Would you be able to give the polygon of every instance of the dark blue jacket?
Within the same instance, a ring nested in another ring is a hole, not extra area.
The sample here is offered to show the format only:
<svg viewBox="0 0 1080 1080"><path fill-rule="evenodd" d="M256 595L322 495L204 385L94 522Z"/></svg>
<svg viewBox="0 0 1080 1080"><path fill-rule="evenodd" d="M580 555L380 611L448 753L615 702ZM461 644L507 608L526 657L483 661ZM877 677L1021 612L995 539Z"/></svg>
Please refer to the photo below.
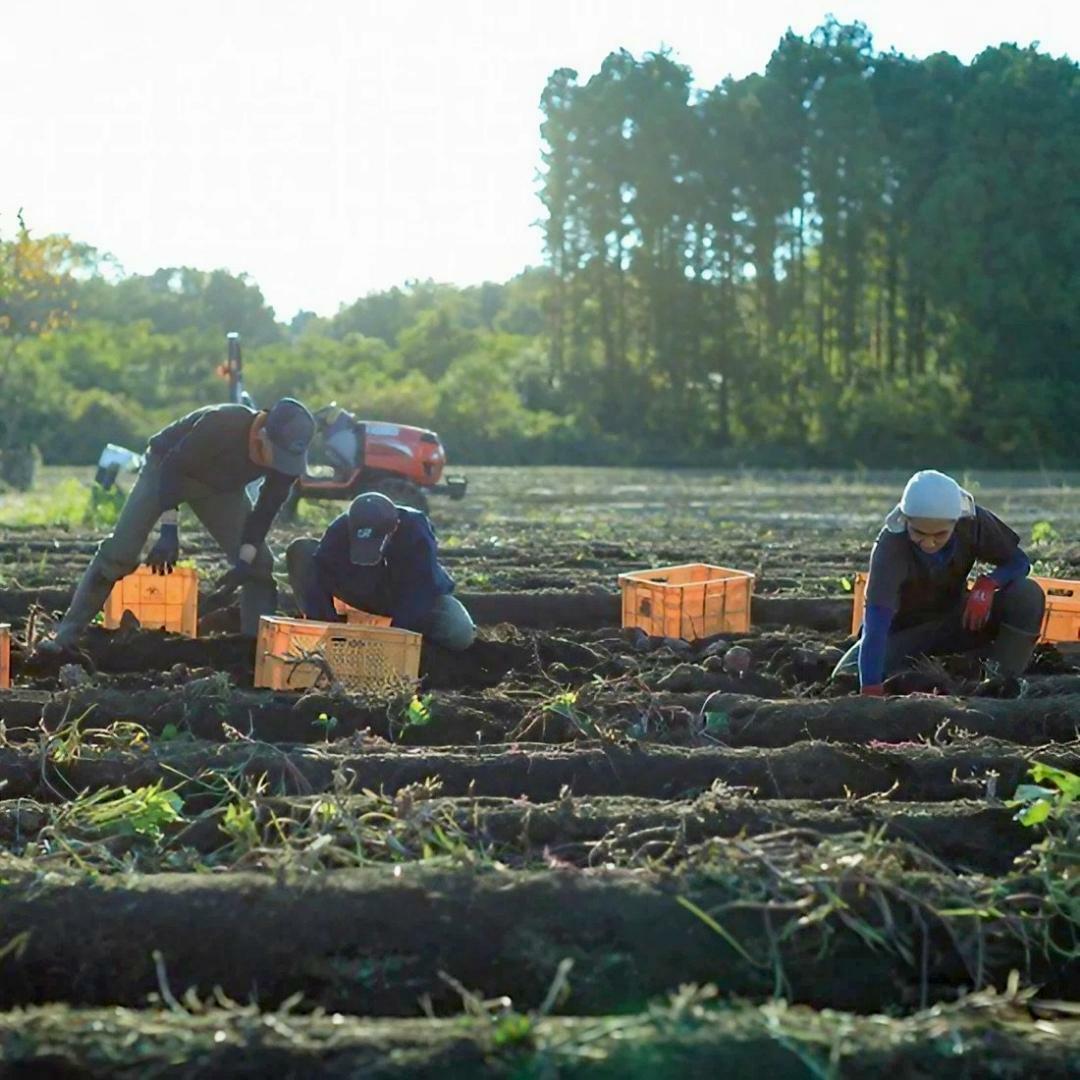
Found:
<svg viewBox="0 0 1080 1080"><path fill-rule="evenodd" d="M349 559L348 514L339 515L327 529L314 555L315 568L308 591L300 600L304 613L310 618L325 621L342 621L332 604L335 596L351 606L372 613L391 617L393 626L423 633L436 598L454 592L454 580L439 562L435 533L427 517L419 511L399 506L400 523L388 545L382 562L374 566L355 565Z"/></svg>

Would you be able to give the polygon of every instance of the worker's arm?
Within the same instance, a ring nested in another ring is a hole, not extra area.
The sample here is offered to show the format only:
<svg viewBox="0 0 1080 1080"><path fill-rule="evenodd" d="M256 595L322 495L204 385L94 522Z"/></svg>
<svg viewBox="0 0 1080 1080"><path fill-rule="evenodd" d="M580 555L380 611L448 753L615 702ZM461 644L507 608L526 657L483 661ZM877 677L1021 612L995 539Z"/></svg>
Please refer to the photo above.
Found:
<svg viewBox="0 0 1080 1080"><path fill-rule="evenodd" d="M264 542L274 518L288 495L295 478L271 469L262 485L257 502L249 514L242 530L241 545L250 545L256 549Z"/></svg>
<svg viewBox="0 0 1080 1080"><path fill-rule="evenodd" d="M302 597L297 598L303 612L309 619L327 622L338 622L344 620L344 616L338 613L334 604L334 597L332 591L326 587L316 572L311 577Z"/></svg>
<svg viewBox="0 0 1080 1080"><path fill-rule="evenodd" d="M423 633L427 619L436 600L446 590L441 587L440 580L443 576L438 561L437 541L426 519L420 519L411 534L395 547L389 560L393 585L393 593L389 613L394 627Z"/></svg>
<svg viewBox="0 0 1080 1080"><path fill-rule="evenodd" d="M1011 583L1028 575L1031 568L1029 559L1021 548L1017 547L1011 558L1007 561L1000 564L986 576L993 580L999 589Z"/></svg>
<svg viewBox="0 0 1080 1080"><path fill-rule="evenodd" d="M1030 563L1025 554L1020 548L1016 547L1011 557L998 563L994 570L989 573L981 575L974 581L966 599L962 620L964 627L970 631L979 631L988 623L992 609L994 597L997 591L1016 580L1025 576L1030 570Z"/></svg>
<svg viewBox="0 0 1080 1080"><path fill-rule="evenodd" d="M881 605L871 604L865 608L859 654L859 668L860 686L864 692L872 694L880 689L883 683L885 658L888 634L895 611Z"/></svg>
<svg viewBox="0 0 1080 1080"><path fill-rule="evenodd" d="M906 539L900 540L893 534L883 533L875 544L871 554L865 597L866 602L859 655L859 668L861 692L866 695L881 696L888 634L895 614L900 610L900 597L906 573L905 566Z"/></svg>
<svg viewBox="0 0 1080 1080"><path fill-rule="evenodd" d="M303 595L296 598L307 618L327 622L345 621L345 617L335 608L333 585L336 575L349 566L347 518L341 514L326 531L313 555L313 565Z"/></svg>
<svg viewBox="0 0 1080 1080"><path fill-rule="evenodd" d="M974 550L977 559L994 565L995 569L976 578L967 596L962 617L964 628L972 632L982 630L990 619L995 592L1030 572L1030 563L1019 545L1019 536L995 515L981 507L976 507L976 532Z"/></svg>

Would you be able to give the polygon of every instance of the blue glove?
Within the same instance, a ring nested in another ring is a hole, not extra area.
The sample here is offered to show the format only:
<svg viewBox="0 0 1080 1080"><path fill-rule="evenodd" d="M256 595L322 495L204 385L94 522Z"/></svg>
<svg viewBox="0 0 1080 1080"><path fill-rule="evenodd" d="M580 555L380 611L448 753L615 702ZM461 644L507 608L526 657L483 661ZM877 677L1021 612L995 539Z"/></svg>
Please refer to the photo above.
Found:
<svg viewBox="0 0 1080 1080"><path fill-rule="evenodd" d="M172 572L179 557L179 549L178 526L174 524L161 524L158 539L149 552L146 559L146 565L150 567L154 574L166 575Z"/></svg>

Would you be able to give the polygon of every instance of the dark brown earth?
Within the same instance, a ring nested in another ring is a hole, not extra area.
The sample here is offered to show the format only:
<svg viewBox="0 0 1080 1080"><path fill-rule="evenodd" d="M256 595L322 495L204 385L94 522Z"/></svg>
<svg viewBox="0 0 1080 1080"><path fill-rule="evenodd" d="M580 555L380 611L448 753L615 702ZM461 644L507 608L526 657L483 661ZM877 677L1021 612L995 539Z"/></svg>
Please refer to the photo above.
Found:
<svg viewBox="0 0 1080 1080"><path fill-rule="evenodd" d="M0 780L8 797L38 797L127 785L140 786L173 777L178 781L209 771L235 771L254 779L265 774L279 790L300 794L328 790L336 773L344 771L354 786L391 793L435 777L445 793L520 797L539 802L556 799L564 788L576 795L631 795L656 798L677 798L702 791L717 783L754 789L761 798L808 799L878 796L917 802L942 801L985 794L992 788L997 799L1011 795L1035 759L1075 772L1080 770L1080 748L1044 747L1037 752L987 740L956 747L861 747L812 742L777 749L673 748L634 746L551 747L520 742L498 750L465 747L396 749L365 746L350 754L344 742L328 748L295 749L239 739L216 748L182 742L161 752L86 754L59 767L47 756L18 747L0 749Z"/></svg>
<svg viewBox="0 0 1080 1080"><path fill-rule="evenodd" d="M435 506L444 557L482 630L477 646L458 656L425 643L420 685L397 694L277 693L252 688L253 642L240 636L235 605L206 618L196 641L142 630L88 633L79 670L32 662L28 650L62 608L100 533L92 528L0 527L0 618L13 623L13 690L0 694L0 1008L62 1004L0 1015L0 1076L211 1075L535 1076L830 1075L832 1052L846 1075L1072 1075L1080 1065L1075 1019L1055 999L1076 997L1075 810L1026 829L1007 803L1037 762L1080 774L1080 656L1042 646L1023 681L1001 681L972 657L952 657L889 685L895 696L867 701L829 674L850 638L850 581L904 478L791 477L571 470L482 470L463 504ZM688 643L619 627L618 573L705 560L756 572L752 628ZM1044 478L988 478L978 496L1025 534L1045 520L1064 538L1028 546L1042 574L1080 577L1079 501ZM184 547L204 572L204 596L225 564L203 535L185 528ZM157 792L174 800L173 817L143 819ZM730 648L747 649L749 668L740 676L724 662ZM305 510L315 532L333 508ZM277 552L304 527L274 532ZM420 1020L424 1007L465 1020Z"/></svg>
<svg viewBox="0 0 1080 1080"><path fill-rule="evenodd" d="M420 994L445 1009L456 1002L437 972L448 971L482 995L541 1000L563 957L571 957L580 974L564 1007L572 1014L638 1012L654 996L681 982L714 983L722 993L759 999L774 990L812 1006L870 1012L954 997L957 985L1002 985L1014 968L1056 996L1075 996L1080 966L1053 964L1030 954L1028 937L1012 924L1019 911L981 920L941 919L935 911L955 899L949 878L912 868L905 886L879 890L855 872L837 882L830 902L843 904L845 918L805 926L806 902L739 904L745 886L770 873L768 865L745 865L743 882L678 880L632 871L491 872L435 871L399 865L392 876L380 870L341 871L315 880L276 881L264 875L169 875L145 882L10 879L0 894L0 921L9 935L28 934L25 945L7 962L0 1007L60 1000L83 1005L136 1005L158 986L153 955L159 951L172 981L205 997L217 986L236 1001L257 992L260 1002L274 1007L299 990L311 1005L359 1014L410 1015ZM678 903L679 896L718 916L731 943ZM874 940L884 931L917 949L913 963L905 962L902 949L878 949ZM1063 941L1069 931L1064 918L1044 925L1043 933Z"/></svg>

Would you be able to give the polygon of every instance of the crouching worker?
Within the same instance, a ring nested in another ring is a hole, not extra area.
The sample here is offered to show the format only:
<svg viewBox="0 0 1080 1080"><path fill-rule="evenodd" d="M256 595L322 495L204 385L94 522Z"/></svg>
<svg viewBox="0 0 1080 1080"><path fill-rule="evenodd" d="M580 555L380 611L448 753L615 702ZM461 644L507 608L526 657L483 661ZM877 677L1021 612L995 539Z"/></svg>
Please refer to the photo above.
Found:
<svg viewBox="0 0 1080 1080"><path fill-rule="evenodd" d="M833 675L858 673L862 695L882 696L884 679L910 667L918 657L973 651L996 665L999 675L1018 677L1028 665L1042 626L1045 597L1039 585L1027 576L1031 567L1016 534L948 476L930 469L912 475L896 508L887 517L871 553L861 640L842 658ZM992 564L995 569L978 577L968 592L967 577L976 561Z"/></svg>
<svg viewBox="0 0 1080 1080"><path fill-rule="evenodd" d="M358 609L391 618L393 626L423 634L428 639L454 651L470 647L477 632L468 611L452 594L455 582L439 562L436 538L429 520L422 512L395 504L383 494L371 492L356 496L347 511L332 522L321 539L303 538L291 542L285 554L289 578L298 605L308 618L330 622L343 620L333 605L335 597Z"/></svg>
<svg viewBox="0 0 1080 1080"><path fill-rule="evenodd" d="M316 424L304 404L285 397L266 412L235 403L200 408L160 431L149 440L145 463L125 502L112 535L102 542L81 580L53 641L42 643L44 652L60 652L74 648L81 633L102 607L117 580L134 571L153 526L160 518L160 533L145 561L156 573L170 574L179 558L178 506L185 502L233 563L228 581L241 586L242 632L255 636L260 616L276 610L276 588L272 575L272 556L264 539L295 478L306 471L306 455ZM265 478L254 508L244 488L257 478Z"/></svg>

